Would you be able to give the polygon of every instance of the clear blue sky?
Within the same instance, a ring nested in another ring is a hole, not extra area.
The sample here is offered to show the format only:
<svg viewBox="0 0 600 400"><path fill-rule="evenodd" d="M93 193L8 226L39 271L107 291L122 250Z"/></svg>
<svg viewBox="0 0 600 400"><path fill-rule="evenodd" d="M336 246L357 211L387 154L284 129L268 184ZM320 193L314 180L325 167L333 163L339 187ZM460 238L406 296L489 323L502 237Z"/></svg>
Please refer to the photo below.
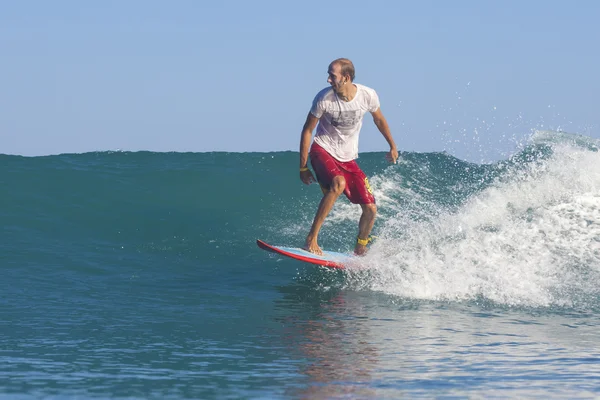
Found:
<svg viewBox="0 0 600 400"><path fill-rule="evenodd" d="M462 158L475 161L502 156L535 129L553 129L599 137L600 50L600 1L337 1L204 1L180 0L26 1L2 1L0 5L0 153L34 155L101 150L206 151L260 151L297 150L301 128L315 93L327 85L327 64L333 59L346 56L354 61L357 71L356 81L376 89L400 151L448 151ZM386 151L385 142L368 116L361 135L361 151Z"/></svg>

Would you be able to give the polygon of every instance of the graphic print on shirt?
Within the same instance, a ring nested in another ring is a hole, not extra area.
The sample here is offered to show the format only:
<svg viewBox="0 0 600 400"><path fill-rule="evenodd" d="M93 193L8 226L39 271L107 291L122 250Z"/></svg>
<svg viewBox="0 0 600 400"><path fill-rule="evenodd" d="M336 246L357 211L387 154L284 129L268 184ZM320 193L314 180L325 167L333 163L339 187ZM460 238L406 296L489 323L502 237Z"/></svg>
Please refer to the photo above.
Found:
<svg viewBox="0 0 600 400"><path fill-rule="evenodd" d="M335 127L348 127L355 126L359 123L361 118L361 114L360 110L352 110L348 111L331 111L331 125Z"/></svg>

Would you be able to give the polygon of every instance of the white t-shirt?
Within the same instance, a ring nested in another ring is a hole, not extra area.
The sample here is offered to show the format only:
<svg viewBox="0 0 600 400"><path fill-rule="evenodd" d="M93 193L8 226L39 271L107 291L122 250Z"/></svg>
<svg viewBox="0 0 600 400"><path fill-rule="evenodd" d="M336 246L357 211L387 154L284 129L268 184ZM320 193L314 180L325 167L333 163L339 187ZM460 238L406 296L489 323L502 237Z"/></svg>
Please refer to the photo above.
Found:
<svg viewBox="0 0 600 400"><path fill-rule="evenodd" d="M357 88L357 93L351 101L347 102L339 98L331 87L321 90L314 99L311 112L315 117L320 118L316 131L314 141L322 147L337 160L345 162L358 158L358 149L359 135L365 113L377 111L380 106L379 100L375 90L360 84L354 84Z"/></svg>

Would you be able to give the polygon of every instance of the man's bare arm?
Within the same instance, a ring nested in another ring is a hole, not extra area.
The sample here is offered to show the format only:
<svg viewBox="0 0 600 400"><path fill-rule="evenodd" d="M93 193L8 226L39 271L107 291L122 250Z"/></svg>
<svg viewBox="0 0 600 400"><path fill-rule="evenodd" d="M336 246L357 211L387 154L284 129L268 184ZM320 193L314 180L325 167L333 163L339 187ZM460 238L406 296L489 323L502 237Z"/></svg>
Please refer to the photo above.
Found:
<svg viewBox="0 0 600 400"><path fill-rule="evenodd" d="M313 132L317 124L319 119L309 112L307 116L306 121L303 127L301 135L300 148L300 168L303 168L307 166L308 158L308 154Z"/></svg>
<svg viewBox="0 0 600 400"><path fill-rule="evenodd" d="M302 171L302 169L307 168L308 159L308 155L313 132L317 124L319 119L309 112L302 130L300 144L300 178L305 184L309 184L315 180L315 179L310 170L306 170Z"/></svg>
<svg viewBox="0 0 600 400"><path fill-rule="evenodd" d="M395 163L398 157L398 152L387 121L383 115L379 107L377 110L371 113L375 124L384 137L388 143L390 147L390 151L388 155L388 159L393 163Z"/></svg>

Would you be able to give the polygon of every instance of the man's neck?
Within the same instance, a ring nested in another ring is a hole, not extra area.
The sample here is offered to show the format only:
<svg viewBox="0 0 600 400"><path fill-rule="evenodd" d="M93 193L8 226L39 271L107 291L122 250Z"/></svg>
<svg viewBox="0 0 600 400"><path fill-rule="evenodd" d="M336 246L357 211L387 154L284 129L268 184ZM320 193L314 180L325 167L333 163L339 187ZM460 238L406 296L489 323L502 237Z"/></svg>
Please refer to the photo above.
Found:
<svg viewBox="0 0 600 400"><path fill-rule="evenodd" d="M343 86L341 92L337 93L338 97L344 101L348 102L352 100L355 96L357 92L357 90L356 86L352 83L348 85Z"/></svg>

